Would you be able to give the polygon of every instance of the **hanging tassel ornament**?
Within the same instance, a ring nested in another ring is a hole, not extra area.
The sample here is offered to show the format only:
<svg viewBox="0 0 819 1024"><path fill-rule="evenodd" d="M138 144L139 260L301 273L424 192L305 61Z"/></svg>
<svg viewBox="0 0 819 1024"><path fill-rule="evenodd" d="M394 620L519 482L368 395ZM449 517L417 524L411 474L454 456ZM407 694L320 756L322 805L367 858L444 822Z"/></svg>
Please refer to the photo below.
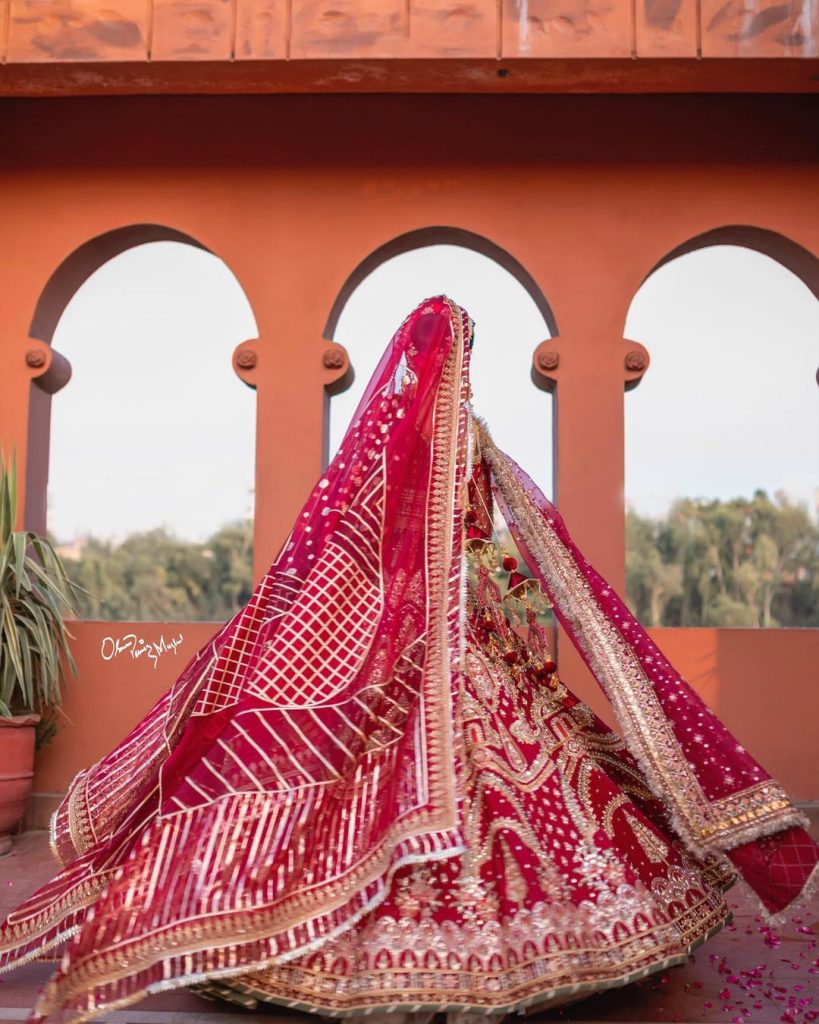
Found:
<svg viewBox="0 0 819 1024"><path fill-rule="evenodd" d="M527 619L529 627L528 644L536 661L536 666L533 672L535 679L546 684L551 690L556 691L562 686L557 671L557 663L552 659L546 638L545 629L538 623L535 610L530 608L527 613Z"/></svg>
<svg viewBox="0 0 819 1024"><path fill-rule="evenodd" d="M464 515L464 521L467 527L467 538L471 540L486 540L486 531L477 525L477 515L474 509L470 507L466 511Z"/></svg>
<svg viewBox="0 0 819 1024"><path fill-rule="evenodd" d="M504 652L503 658L507 665L515 665L519 659L519 655L512 645L508 644Z"/></svg>
<svg viewBox="0 0 819 1024"><path fill-rule="evenodd" d="M513 556L505 554L502 560L502 568L510 574L507 586L507 593L510 593L523 584L527 582L528 577L523 574L516 571L518 566L517 559Z"/></svg>
<svg viewBox="0 0 819 1024"><path fill-rule="evenodd" d="M530 581L528 577L518 572L514 571L510 573L508 585L508 592L514 591L517 588L527 584Z"/></svg>

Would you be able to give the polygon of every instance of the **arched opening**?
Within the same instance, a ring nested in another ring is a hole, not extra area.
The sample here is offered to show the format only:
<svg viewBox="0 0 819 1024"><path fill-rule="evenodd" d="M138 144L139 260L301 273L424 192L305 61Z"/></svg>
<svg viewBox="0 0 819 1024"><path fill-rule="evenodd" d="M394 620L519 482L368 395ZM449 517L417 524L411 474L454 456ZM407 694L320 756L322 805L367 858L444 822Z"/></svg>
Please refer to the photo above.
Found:
<svg viewBox="0 0 819 1024"><path fill-rule="evenodd" d="M35 466L27 511L32 520L41 518L71 564L72 576L91 593L82 604L83 617L132 620L224 619L248 597L252 580L252 515L254 471L255 396L232 372L231 356L236 344L257 334L250 303L229 268L203 245L181 233L149 224L116 231L87 243L68 258L47 283L33 318L31 334L53 344L71 365L70 383L51 394L41 387L33 397L29 467Z"/></svg>
<svg viewBox="0 0 819 1024"><path fill-rule="evenodd" d="M351 387L330 399L327 438L328 455L334 454L365 385L386 344L405 315L427 296L444 293L468 309L476 324L476 339L472 354L472 380L475 411L487 420L499 445L515 457L547 493L552 493L552 397L535 387L531 379L532 353L539 342L558 333L555 318L543 293L522 265L504 250L483 237L457 228L426 228L400 236L373 252L350 275L333 307L325 334L348 349L355 376Z"/></svg>
<svg viewBox="0 0 819 1024"><path fill-rule="evenodd" d="M628 595L637 613L650 625L693 626L819 626L819 532L817 514L819 454L819 393L816 382L819 329L819 261L799 245L775 233L740 225L700 234L659 261L634 297L628 316L625 335L643 343L651 354L651 366L640 387L626 396L625 407Z"/></svg>

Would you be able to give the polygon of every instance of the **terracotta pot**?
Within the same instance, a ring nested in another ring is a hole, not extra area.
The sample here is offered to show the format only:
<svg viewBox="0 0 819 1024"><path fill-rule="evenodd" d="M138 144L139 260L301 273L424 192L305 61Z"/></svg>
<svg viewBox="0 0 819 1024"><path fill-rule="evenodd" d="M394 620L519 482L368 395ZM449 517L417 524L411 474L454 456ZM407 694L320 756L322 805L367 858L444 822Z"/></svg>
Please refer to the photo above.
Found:
<svg viewBox="0 0 819 1024"><path fill-rule="evenodd" d="M32 786L35 739L35 728L40 719L40 715L31 714L9 717L0 717L0 855L8 853L11 847L11 834L22 820Z"/></svg>

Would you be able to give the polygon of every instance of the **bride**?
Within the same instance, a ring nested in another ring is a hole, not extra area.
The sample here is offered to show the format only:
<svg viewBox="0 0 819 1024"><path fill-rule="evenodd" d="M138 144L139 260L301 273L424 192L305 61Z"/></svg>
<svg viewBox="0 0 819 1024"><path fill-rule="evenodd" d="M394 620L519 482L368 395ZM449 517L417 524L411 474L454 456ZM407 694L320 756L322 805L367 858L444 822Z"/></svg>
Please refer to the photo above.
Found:
<svg viewBox="0 0 819 1024"><path fill-rule="evenodd" d="M472 322L456 304L439 296L422 303L402 324L378 366L334 461L316 484L281 551L246 606L204 646L153 710L112 753L77 776L51 825L58 875L10 915L0 934L0 965L7 968L64 947L63 960L40 998L34 1017L80 1022L163 989L189 987L252 1007L272 1003L331 1016L509 1013L620 985L679 962L729 920L722 892L742 875L770 915L781 913L816 876L817 848L785 793L737 742L661 654L624 605L575 547L556 511L471 414L469 380ZM540 613L547 603L603 688L623 733L612 732L564 685L548 647Z"/></svg>

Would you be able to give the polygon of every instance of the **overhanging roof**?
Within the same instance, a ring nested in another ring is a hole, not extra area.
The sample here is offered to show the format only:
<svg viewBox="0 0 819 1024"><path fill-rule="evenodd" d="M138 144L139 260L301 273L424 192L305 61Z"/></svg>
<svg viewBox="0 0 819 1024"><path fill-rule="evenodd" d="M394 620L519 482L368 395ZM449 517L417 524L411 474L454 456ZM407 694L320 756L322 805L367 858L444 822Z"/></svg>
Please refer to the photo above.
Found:
<svg viewBox="0 0 819 1024"><path fill-rule="evenodd" d="M757 0L752 5L737 0L381 0L0 0L0 95L30 95L173 92L186 93L275 92L571 92L809 91L819 87L819 23L814 0Z"/></svg>

